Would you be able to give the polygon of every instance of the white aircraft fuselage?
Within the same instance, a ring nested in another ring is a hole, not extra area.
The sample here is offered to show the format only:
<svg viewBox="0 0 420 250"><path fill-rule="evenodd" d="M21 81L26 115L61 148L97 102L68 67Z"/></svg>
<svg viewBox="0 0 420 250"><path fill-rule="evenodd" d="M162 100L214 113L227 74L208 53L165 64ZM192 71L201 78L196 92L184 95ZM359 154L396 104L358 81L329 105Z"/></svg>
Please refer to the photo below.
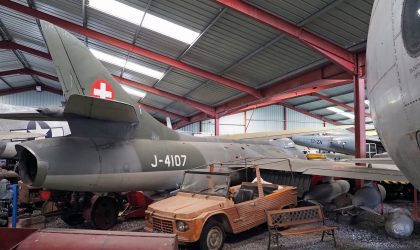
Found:
<svg viewBox="0 0 420 250"><path fill-rule="evenodd" d="M420 189L420 150L419 146L420 138L420 0L407 0L403 1L397 0L376 0L373 7L369 31L367 49L367 88L375 127L390 156L399 168L417 189Z"/></svg>

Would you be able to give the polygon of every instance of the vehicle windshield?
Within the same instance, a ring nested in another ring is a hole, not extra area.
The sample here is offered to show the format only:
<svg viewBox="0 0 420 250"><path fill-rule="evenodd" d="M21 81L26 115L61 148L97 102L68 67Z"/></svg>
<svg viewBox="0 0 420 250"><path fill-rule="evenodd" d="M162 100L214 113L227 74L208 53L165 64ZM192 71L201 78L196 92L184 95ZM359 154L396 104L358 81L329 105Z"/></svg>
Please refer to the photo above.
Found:
<svg viewBox="0 0 420 250"><path fill-rule="evenodd" d="M229 188L229 183L230 179L229 175L223 175L204 173L185 173L183 182L181 187L181 191L184 192L199 194L209 195L226 196L228 192Z"/></svg>

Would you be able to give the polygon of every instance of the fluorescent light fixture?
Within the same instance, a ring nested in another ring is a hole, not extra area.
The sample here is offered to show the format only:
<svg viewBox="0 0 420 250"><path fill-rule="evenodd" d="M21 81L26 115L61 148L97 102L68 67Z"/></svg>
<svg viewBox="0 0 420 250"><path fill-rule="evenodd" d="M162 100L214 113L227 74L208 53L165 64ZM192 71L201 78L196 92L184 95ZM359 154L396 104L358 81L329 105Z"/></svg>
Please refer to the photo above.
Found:
<svg viewBox="0 0 420 250"><path fill-rule="evenodd" d="M197 32L159 17L148 13L146 13L142 25L142 27L156 32L180 41L185 43L190 44L195 41L200 34ZM89 0L89 6L100 11L113 16L132 23L139 26L144 15L144 11L134 8L130 6L114 0Z"/></svg>
<svg viewBox="0 0 420 250"><path fill-rule="evenodd" d="M140 91L134 88L130 87L126 85L121 85L122 88L129 94L134 95L141 98L142 99L146 96L146 92Z"/></svg>
<svg viewBox="0 0 420 250"><path fill-rule="evenodd" d="M354 114L349 113L335 107L328 107L327 109L343 116L347 117L351 119L354 119L355 118Z"/></svg>
<svg viewBox="0 0 420 250"><path fill-rule="evenodd" d="M140 25L142 19L144 14L144 12L140 10L130 6L114 0L89 0L89 7L93 8L105 13L116 17L135 24Z"/></svg>
<svg viewBox="0 0 420 250"><path fill-rule="evenodd" d="M155 79L159 79L163 77L164 73L164 72L157 71L142 65L127 61L124 59L114 56L105 53L94 49L90 49L90 50L95 57L102 61L122 67L124 67L127 69L155 78Z"/></svg>

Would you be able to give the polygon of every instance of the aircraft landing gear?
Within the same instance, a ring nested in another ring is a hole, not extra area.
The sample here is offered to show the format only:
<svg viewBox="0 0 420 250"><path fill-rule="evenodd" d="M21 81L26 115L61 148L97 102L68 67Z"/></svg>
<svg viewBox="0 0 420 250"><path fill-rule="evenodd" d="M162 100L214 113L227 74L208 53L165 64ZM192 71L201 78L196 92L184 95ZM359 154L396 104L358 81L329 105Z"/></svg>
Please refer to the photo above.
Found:
<svg viewBox="0 0 420 250"><path fill-rule="evenodd" d="M117 202L115 198L108 196L97 197L96 195L92 197L91 203L91 207L86 210L84 214L86 219L90 220L94 228L98 229L105 230L112 228L117 222L118 213L119 211L119 207Z"/></svg>
<svg viewBox="0 0 420 250"><path fill-rule="evenodd" d="M76 213L69 213L61 215L61 219L67 224L71 226L75 226L83 223L85 220L82 214Z"/></svg>

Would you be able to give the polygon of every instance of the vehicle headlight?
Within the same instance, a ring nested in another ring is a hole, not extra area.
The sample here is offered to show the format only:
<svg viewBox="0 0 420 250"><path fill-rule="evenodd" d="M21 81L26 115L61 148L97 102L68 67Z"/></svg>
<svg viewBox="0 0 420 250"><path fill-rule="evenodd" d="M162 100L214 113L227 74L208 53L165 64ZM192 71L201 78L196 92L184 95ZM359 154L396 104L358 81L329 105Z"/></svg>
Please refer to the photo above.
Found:
<svg viewBox="0 0 420 250"><path fill-rule="evenodd" d="M184 232L188 230L189 228L187 223L183 221L176 221L176 224L178 231Z"/></svg>
<svg viewBox="0 0 420 250"><path fill-rule="evenodd" d="M151 214L146 212L145 216L145 220L151 222L152 220L152 215Z"/></svg>

